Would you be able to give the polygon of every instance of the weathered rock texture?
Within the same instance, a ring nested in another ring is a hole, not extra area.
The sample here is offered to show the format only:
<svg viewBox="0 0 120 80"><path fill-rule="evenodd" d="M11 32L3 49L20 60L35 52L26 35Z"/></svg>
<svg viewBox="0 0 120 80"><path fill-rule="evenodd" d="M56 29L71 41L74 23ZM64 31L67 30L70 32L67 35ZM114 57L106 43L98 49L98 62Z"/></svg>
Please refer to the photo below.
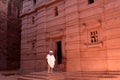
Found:
<svg viewBox="0 0 120 80"><path fill-rule="evenodd" d="M21 2L18 0L0 0L0 68L1 70L6 69L15 69L19 68L20 58L20 38L21 26L21 22L18 15L19 15L20 9Z"/></svg>
<svg viewBox="0 0 120 80"><path fill-rule="evenodd" d="M88 0L36 0L37 2L36 3L31 0L24 0L23 8L21 16L22 18L22 32L21 51L21 70L26 72L33 71L41 71L46 69L47 68L46 61L46 55L47 51L51 49L55 52L56 60L56 64L55 69L57 69L69 71L120 71L120 42L119 44L120 38L120 0L94 0L94 2L88 3Z"/></svg>

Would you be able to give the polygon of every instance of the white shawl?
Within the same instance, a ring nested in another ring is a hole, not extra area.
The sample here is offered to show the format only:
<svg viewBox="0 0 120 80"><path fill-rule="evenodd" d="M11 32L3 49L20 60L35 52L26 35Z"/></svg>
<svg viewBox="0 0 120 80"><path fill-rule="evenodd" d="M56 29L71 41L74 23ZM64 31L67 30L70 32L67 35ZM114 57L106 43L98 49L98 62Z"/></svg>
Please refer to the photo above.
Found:
<svg viewBox="0 0 120 80"><path fill-rule="evenodd" d="M51 68L54 68L55 63L55 59L54 55L52 55L48 54L47 57L47 61Z"/></svg>

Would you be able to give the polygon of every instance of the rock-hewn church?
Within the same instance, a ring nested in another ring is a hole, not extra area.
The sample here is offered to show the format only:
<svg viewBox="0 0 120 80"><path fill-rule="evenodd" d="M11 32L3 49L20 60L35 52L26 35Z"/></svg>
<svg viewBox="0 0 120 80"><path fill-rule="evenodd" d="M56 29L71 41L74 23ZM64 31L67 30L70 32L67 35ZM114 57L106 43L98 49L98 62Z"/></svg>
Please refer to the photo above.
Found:
<svg viewBox="0 0 120 80"><path fill-rule="evenodd" d="M49 50L53 50L56 60L55 70L66 71L120 71L120 38L120 0L23 0L23 9L21 14L22 22L21 44L21 71L27 72L38 71L44 71L47 69L46 56L46 55Z"/></svg>

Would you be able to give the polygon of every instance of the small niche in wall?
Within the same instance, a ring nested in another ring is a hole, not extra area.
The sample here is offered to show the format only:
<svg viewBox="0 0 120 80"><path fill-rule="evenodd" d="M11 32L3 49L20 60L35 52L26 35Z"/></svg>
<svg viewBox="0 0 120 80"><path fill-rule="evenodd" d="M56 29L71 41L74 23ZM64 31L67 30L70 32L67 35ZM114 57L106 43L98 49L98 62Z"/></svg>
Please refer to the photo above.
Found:
<svg viewBox="0 0 120 80"><path fill-rule="evenodd" d="M88 0L88 4L90 4L94 3L94 0Z"/></svg>
<svg viewBox="0 0 120 80"><path fill-rule="evenodd" d="M32 50L35 50L35 42L32 42Z"/></svg>
<svg viewBox="0 0 120 80"><path fill-rule="evenodd" d="M59 15L58 11L58 7L55 7L54 10L54 15L57 16Z"/></svg>
<svg viewBox="0 0 120 80"><path fill-rule="evenodd" d="M35 17L33 15L32 20L32 24L36 23L35 22Z"/></svg>
<svg viewBox="0 0 120 80"><path fill-rule="evenodd" d="M36 4L36 0L33 0L34 6Z"/></svg>

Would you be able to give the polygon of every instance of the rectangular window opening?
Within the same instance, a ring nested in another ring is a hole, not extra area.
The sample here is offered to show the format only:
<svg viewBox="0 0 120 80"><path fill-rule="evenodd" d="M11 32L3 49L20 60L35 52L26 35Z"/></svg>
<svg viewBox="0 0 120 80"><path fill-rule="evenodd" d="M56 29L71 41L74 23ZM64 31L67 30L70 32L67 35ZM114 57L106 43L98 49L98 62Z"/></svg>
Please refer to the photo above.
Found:
<svg viewBox="0 0 120 80"><path fill-rule="evenodd" d="M36 0L33 0L35 6L36 3Z"/></svg>
<svg viewBox="0 0 120 80"><path fill-rule="evenodd" d="M58 7L54 7L56 8L54 9L55 13L54 12L55 16L57 16L59 15L58 11Z"/></svg>
<svg viewBox="0 0 120 80"><path fill-rule="evenodd" d="M98 31L92 31L94 32L90 32L91 42L92 43L97 43L98 41Z"/></svg>
<svg viewBox="0 0 120 80"><path fill-rule="evenodd" d="M94 0L88 0L88 4L90 4L94 3Z"/></svg>

